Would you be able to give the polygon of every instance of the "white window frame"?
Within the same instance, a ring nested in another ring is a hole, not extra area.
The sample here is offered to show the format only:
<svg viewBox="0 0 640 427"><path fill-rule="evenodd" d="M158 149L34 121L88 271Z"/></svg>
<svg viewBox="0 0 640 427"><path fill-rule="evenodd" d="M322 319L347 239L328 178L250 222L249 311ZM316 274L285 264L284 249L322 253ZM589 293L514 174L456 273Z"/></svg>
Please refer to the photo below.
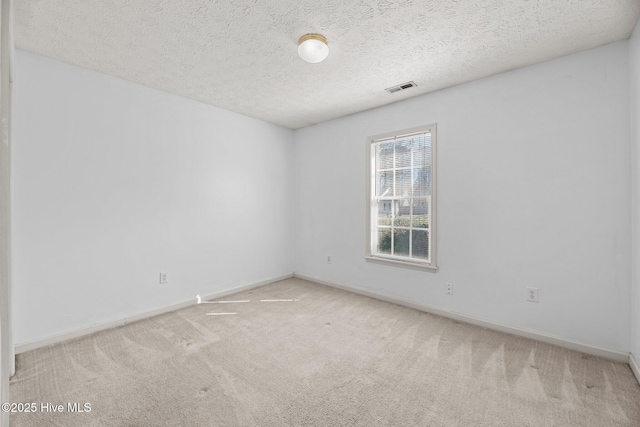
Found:
<svg viewBox="0 0 640 427"><path fill-rule="evenodd" d="M437 204L436 194L437 190L437 158L436 154L437 142L436 123L417 127L366 137L366 218L366 252L365 259L371 262L435 272L438 270L436 259L437 251L437 224L436 220ZM379 140L409 136L422 133L431 133L431 188L429 234L429 260L425 261L413 258L377 253L373 246L376 239L373 234L377 232L377 206L375 202L376 181L375 142Z"/></svg>

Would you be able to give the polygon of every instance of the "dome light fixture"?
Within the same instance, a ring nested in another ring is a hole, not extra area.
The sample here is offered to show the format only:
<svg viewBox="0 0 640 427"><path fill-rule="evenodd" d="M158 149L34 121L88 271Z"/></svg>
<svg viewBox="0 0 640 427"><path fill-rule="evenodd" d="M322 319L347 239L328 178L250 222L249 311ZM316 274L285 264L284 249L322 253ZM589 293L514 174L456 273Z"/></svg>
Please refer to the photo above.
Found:
<svg viewBox="0 0 640 427"><path fill-rule="evenodd" d="M327 39L323 35L315 33L311 33L301 36L298 42L298 55L305 61L311 63L318 63L324 60L328 55L329 51Z"/></svg>

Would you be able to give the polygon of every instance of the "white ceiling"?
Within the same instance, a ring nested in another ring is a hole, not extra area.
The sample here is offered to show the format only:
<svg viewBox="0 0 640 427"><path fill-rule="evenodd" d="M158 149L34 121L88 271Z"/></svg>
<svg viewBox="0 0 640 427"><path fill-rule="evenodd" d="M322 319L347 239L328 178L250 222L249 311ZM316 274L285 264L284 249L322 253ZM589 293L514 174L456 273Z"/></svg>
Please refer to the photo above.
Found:
<svg viewBox="0 0 640 427"><path fill-rule="evenodd" d="M640 0L226 0L21 0L15 2L15 38L17 47L73 64L291 128L298 128L487 76L628 38L640 14ZM328 37L330 56L320 64L308 64L297 57L297 39L307 32L318 32ZM411 80L419 87L390 95L384 89Z"/></svg>

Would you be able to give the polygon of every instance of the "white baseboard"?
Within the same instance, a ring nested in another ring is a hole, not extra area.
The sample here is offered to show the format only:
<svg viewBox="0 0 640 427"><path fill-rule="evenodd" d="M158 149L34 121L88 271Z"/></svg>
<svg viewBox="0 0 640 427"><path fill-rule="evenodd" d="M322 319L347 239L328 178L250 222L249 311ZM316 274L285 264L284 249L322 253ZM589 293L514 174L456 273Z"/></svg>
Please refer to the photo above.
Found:
<svg viewBox="0 0 640 427"><path fill-rule="evenodd" d="M497 322L491 320L446 309L415 302L354 286L341 284L299 274L294 272L294 277L309 281L344 290L376 299L400 305L479 326L555 345L584 353L620 362L630 363L630 354L586 344L549 334ZM638 378L638 373L634 372Z"/></svg>
<svg viewBox="0 0 640 427"><path fill-rule="evenodd" d="M629 364L639 384L640 384L640 367L634 357L633 353L632 352L629 356Z"/></svg>
<svg viewBox="0 0 640 427"><path fill-rule="evenodd" d="M59 334L54 335L43 339L27 343L17 344L15 350L16 354L22 353L32 350L94 333L99 331L117 327L132 323L136 321L184 308L198 304L194 297L189 300L123 318L112 321L101 323ZM202 296L202 300L209 300L226 296L273 283L293 277L293 273L288 274L244 285Z"/></svg>

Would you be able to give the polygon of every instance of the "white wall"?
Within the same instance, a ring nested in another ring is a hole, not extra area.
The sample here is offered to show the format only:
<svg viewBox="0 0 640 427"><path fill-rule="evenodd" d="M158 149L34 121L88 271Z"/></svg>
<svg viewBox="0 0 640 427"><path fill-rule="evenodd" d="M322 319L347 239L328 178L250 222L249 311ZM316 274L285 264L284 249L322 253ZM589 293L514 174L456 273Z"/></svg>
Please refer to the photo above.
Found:
<svg viewBox="0 0 640 427"><path fill-rule="evenodd" d="M629 351L631 318L630 307L630 176L628 47L625 41L492 77L295 131L296 199L297 227L295 273L370 290L614 350ZM365 136L437 122L438 126L438 273L430 273L365 262ZM539 304L525 301L527 286L539 287ZM445 295L445 282L453 282L455 295ZM333 255L333 264L325 264L326 254Z"/></svg>
<svg viewBox="0 0 640 427"><path fill-rule="evenodd" d="M492 77L299 130L293 131L21 51L17 51L15 182L15 321L17 345L139 313L205 294L292 272L350 285L620 351L631 351L631 324L635 326L633 352L640 355L639 280L634 275L634 318L631 312L631 179L629 117L629 74L633 101L638 103L637 76L626 64L631 51L631 67L638 67L638 29L633 39ZM365 136L434 122L438 123L439 163L439 272L428 273L365 262ZM525 302L525 287L539 287L540 304ZM169 270L170 284L158 285L158 272ZM444 282L454 283L455 295L445 296ZM634 187L634 206L638 208L638 187ZM332 265L325 264L326 254L333 257Z"/></svg>
<svg viewBox="0 0 640 427"><path fill-rule="evenodd" d="M10 377L15 372L12 318L11 292L12 280L11 243L11 186L11 154L13 143L11 135L13 131L11 118L13 111L11 107L12 93L11 75L13 64L11 53L14 48L13 38L10 31L10 26L12 22L12 5L7 1L1 1L0 6L0 402L10 402L9 383ZM9 426L9 413L2 411L0 415L0 426Z"/></svg>
<svg viewBox="0 0 640 427"><path fill-rule="evenodd" d="M144 312L207 294L293 272L291 248L293 236L291 207L293 202L292 153L293 134L291 130L18 50L16 62L15 145L15 312L16 344L22 344L72 330ZM169 271L169 284L159 285L159 272Z"/></svg>
<svg viewBox="0 0 640 427"><path fill-rule="evenodd" d="M629 61L631 124L631 143L633 148L632 209L633 226L632 265L632 320L632 352L636 361L640 362L640 169L640 52L640 21L636 26L629 43Z"/></svg>

